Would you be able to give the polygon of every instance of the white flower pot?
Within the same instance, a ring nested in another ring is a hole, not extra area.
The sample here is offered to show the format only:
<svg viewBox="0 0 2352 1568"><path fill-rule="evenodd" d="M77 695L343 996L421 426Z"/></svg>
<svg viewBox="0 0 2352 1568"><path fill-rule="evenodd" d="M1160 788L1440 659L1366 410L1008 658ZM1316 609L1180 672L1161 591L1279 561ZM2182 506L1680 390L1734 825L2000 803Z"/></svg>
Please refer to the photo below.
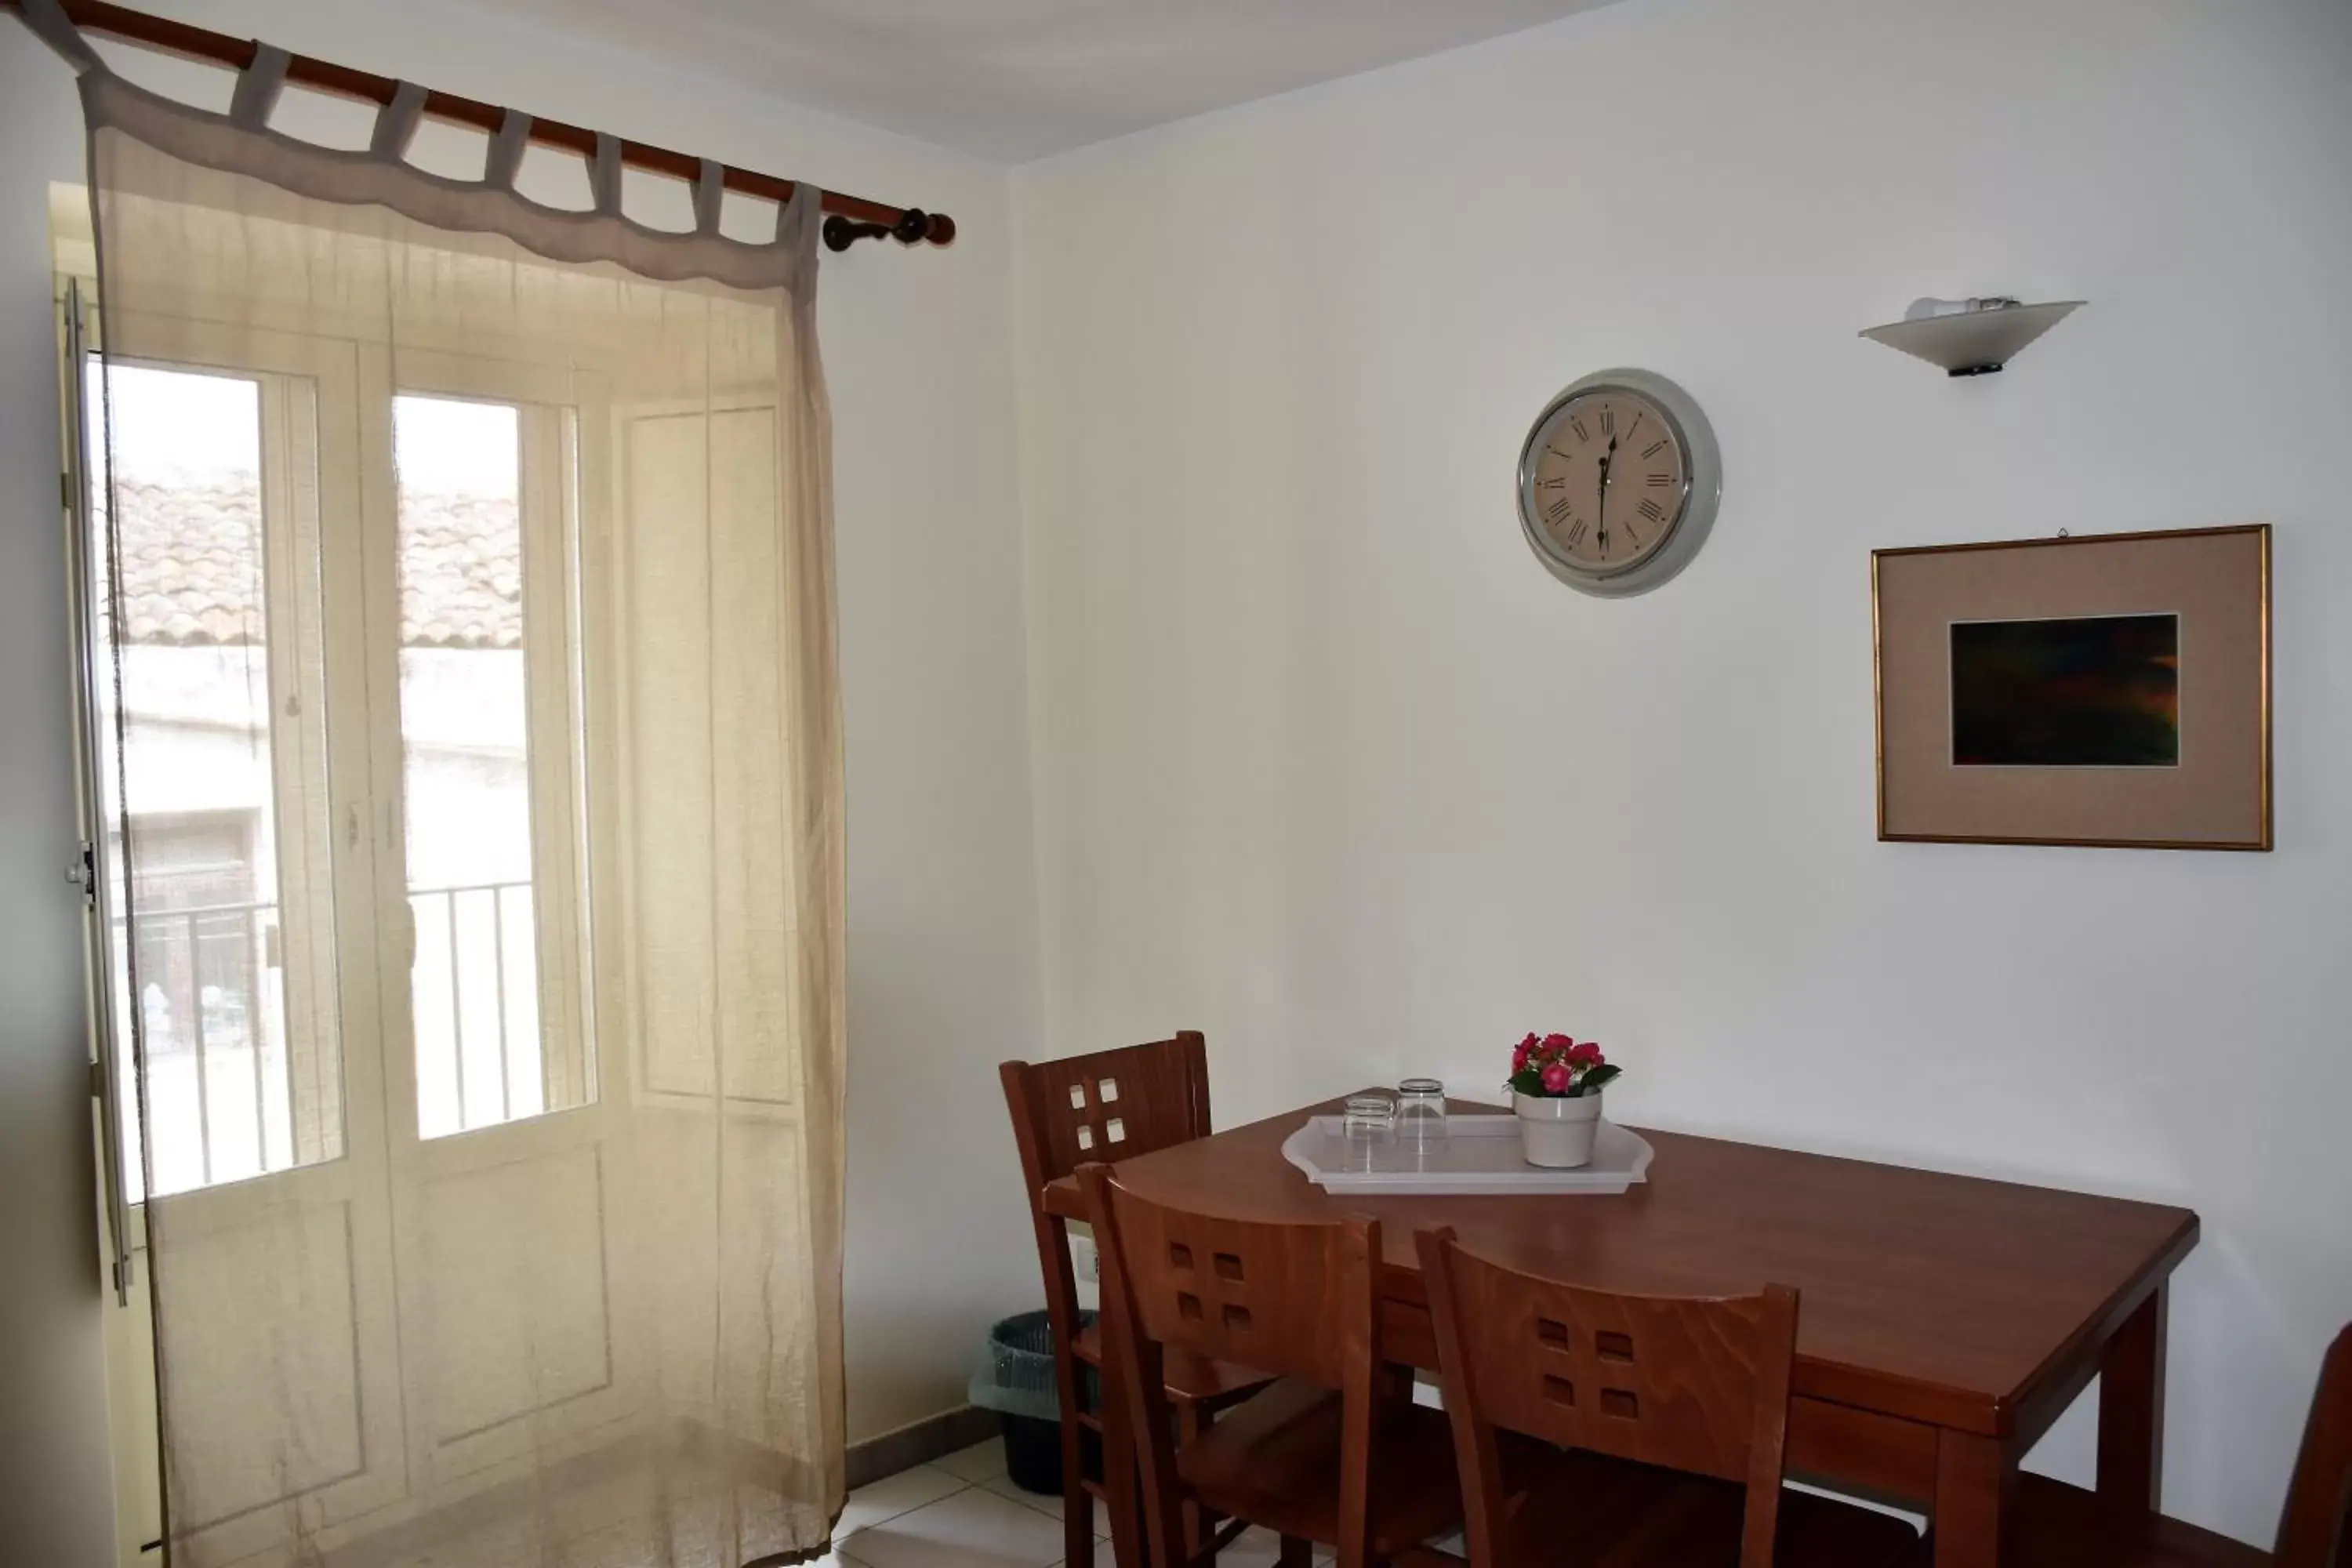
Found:
<svg viewBox="0 0 2352 1568"><path fill-rule="evenodd" d="M1518 1118L1525 1160L1531 1164L1549 1168L1576 1168L1590 1163L1601 1110L1603 1091L1573 1098L1535 1097L1514 1093L1514 1109Z"/></svg>

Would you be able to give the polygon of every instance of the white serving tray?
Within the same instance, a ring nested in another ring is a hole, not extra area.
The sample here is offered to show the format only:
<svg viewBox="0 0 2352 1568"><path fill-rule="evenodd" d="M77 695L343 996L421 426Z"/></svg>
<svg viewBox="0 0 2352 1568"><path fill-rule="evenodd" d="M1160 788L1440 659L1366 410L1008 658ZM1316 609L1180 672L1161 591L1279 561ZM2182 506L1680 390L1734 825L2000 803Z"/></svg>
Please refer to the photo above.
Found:
<svg viewBox="0 0 2352 1568"><path fill-rule="evenodd" d="M1528 1164L1523 1156L1516 1115L1450 1115L1444 1137L1421 1142L1400 1132L1382 1142L1350 1142L1343 1136L1341 1116L1315 1116L1285 1142L1282 1153L1315 1184L1334 1194L1497 1195L1556 1194L1622 1194L1630 1184L1643 1182L1654 1151L1642 1137L1604 1119L1598 1125L1591 1163L1576 1169L1553 1169Z"/></svg>

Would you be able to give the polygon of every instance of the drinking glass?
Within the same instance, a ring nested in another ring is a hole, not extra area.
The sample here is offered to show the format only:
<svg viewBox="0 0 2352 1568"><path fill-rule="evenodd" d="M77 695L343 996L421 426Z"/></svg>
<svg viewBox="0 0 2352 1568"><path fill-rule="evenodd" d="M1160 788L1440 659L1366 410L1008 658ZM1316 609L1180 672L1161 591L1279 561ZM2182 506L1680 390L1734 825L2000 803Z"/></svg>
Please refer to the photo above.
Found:
<svg viewBox="0 0 2352 1568"><path fill-rule="evenodd" d="M1408 1078L1400 1082L1397 1107L1397 1131L1405 1142L1425 1142L1444 1138L1447 1134L1446 1094L1443 1082L1432 1078Z"/></svg>
<svg viewBox="0 0 2352 1568"><path fill-rule="evenodd" d="M1374 1092L1352 1096L1345 1102L1342 1133L1349 1142L1387 1142L1393 1137L1396 1121L1396 1103L1389 1095Z"/></svg>

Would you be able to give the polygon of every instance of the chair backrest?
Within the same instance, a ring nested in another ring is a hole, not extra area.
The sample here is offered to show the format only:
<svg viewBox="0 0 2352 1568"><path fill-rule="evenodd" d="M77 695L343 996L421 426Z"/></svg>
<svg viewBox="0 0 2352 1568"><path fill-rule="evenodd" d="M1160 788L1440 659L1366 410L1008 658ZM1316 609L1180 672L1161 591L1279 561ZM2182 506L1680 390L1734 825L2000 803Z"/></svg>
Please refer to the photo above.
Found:
<svg viewBox="0 0 2352 1568"><path fill-rule="evenodd" d="M1308 1382L1341 1392L1340 1562L1361 1562L1372 1468L1371 1435L1378 1347L1374 1277L1381 1246L1378 1222L1358 1215L1321 1223L1271 1224L1207 1215L1149 1201L1119 1184L1108 1166L1088 1163L1078 1172L1099 1248L1107 1348L1124 1423L1143 1474L1147 1527L1155 1563L1178 1563L1179 1511L1184 1499L1175 1465L1174 1424L1165 1388L1165 1352L1171 1349Z"/></svg>
<svg viewBox="0 0 2352 1568"><path fill-rule="evenodd" d="M1182 1031L1171 1038L1038 1064L1008 1060L999 1068L1034 1205L1046 1186L1090 1161L1116 1161L1209 1135L1211 1120L1204 1038L1198 1031Z"/></svg>
<svg viewBox="0 0 2352 1568"><path fill-rule="evenodd" d="M1747 1485L1741 1568L1769 1568L1776 1532L1798 1310L1796 1291L1774 1285L1753 1296L1722 1299L1654 1298L1589 1289L1524 1273L1462 1250L1449 1228L1415 1237L1441 1360L1445 1404L1454 1428L1474 1564L1495 1564L1503 1495L1495 1430L1505 1429L1564 1446Z"/></svg>
<svg viewBox="0 0 2352 1568"><path fill-rule="evenodd" d="M2275 1551L2278 1568L2352 1568L2352 1324L2338 1332L2326 1354L2290 1486Z"/></svg>
<svg viewBox="0 0 2352 1568"><path fill-rule="evenodd" d="M1186 1030L1168 1039L1037 1064L1015 1060L1000 1064L1000 1078L1018 1148L1047 1300L1059 1350L1064 1351L1078 1331L1076 1284L1068 1252L1067 1223L1045 1208L1045 1189L1088 1160L1146 1152L1209 1134L1209 1089L1203 1036ZM1060 1368L1066 1418L1073 1411L1076 1379L1068 1366Z"/></svg>

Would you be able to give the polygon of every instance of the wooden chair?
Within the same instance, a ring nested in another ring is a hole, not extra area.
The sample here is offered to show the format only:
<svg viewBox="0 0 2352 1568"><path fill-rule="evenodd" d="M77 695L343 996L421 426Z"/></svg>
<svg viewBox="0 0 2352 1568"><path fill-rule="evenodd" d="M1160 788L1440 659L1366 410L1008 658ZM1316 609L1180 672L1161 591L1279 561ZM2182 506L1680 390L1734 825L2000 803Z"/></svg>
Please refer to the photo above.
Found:
<svg viewBox="0 0 2352 1568"><path fill-rule="evenodd" d="M1472 1568L1605 1564L1610 1568L1768 1568L1815 1563L1874 1568L1902 1561L1921 1539L1903 1520L1781 1487L1786 1426L1799 1304L1795 1290L1769 1285L1758 1296L1715 1300L1639 1297L1592 1290L1522 1273L1462 1250L1449 1228L1417 1235L1464 1494Z"/></svg>
<svg viewBox="0 0 2352 1568"><path fill-rule="evenodd" d="M1104 1321L1108 1325L1115 1447L1133 1450L1143 1472L1143 1531L1154 1568L1191 1568L1213 1555L1214 1543L1188 1540L1179 1522L1189 1505L1265 1527L1283 1538L1281 1563L1304 1568L1315 1542L1336 1546L1339 1568L1412 1559L1423 1542L1454 1526L1461 1502L1444 1415L1412 1403L1410 1382L1387 1372L1381 1362L1374 1275L1381 1251L1378 1222L1358 1216L1331 1223L1269 1224L1201 1215L1152 1203L1119 1185L1109 1168L1091 1163L1079 1171L1103 1263ZM1167 1367L1182 1356L1265 1367L1285 1376L1180 1446L1172 1440Z"/></svg>
<svg viewBox="0 0 2352 1568"><path fill-rule="evenodd" d="M1065 1220L1045 1211L1045 1189L1087 1162L1125 1158L1205 1136L1212 1131L1204 1037L1190 1030L1168 1039L1035 1065L1018 1060L1000 1064L1000 1074L1023 1165L1052 1329L1061 1413L1066 1560L1069 1568L1090 1568L1094 1561L1093 1504L1099 1498L1110 1507L1118 1561L1140 1563L1140 1537L1129 1519L1131 1488L1110 1491L1083 1476L1083 1434L1102 1434L1101 1417L1081 1399L1081 1369L1102 1366L1099 1328L1079 1329L1081 1318ZM1186 1437L1198 1431L1216 1407L1264 1385L1267 1376L1246 1369L1183 1358L1171 1363L1169 1394ZM1195 1519L1194 1530L1205 1531L1209 1523Z"/></svg>
<svg viewBox="0 0 2352 1568"><path fill-rule="evenodd" d="M2145 1510L2121 1517L2095 1494L2042 1476L2021 1473L2014 1496L2011 1561L2026 1568L2352 1568L2352 1325L2336 1336L2325 1359L2273 1552L2268 1552L2178 1520Z"/></svg>

